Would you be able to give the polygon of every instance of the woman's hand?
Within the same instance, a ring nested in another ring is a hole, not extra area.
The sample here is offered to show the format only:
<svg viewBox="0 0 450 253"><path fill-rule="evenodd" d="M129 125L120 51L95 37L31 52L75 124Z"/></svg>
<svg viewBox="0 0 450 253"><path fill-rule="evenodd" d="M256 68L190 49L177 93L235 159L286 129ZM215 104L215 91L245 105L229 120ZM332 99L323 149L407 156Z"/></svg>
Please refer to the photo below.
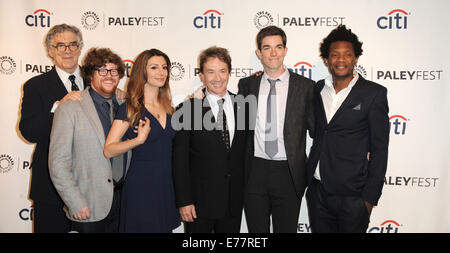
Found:
<svg viewBox="0 0 450 253"><path fill-rule="evenodd" d="M139 126L135 127L135 134L137 131L137 135L136 139L137 139L139 144L143 144L146 140L151 129L150 124L150 120L146 117L145 116L144 120L140 120L138 125Z"/></svg>

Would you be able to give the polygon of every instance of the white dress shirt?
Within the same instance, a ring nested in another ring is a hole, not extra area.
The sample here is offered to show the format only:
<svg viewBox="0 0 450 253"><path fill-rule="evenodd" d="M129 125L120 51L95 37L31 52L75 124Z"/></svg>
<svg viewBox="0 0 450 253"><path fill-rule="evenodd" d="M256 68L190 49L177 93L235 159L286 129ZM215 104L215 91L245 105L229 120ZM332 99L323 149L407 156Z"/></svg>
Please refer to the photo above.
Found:
<svg viewBox="0 0 450 253"><path fill-rule="evenodd" d="M324 81L326 83L321 91L321 96L327 119L327 123L329 123L335 114L349 94L351 90L357 81L360 76L355 72L353 78L347 87L341 90L337 94L334 88L333 84L332 75L328 76ZM319 159L315 172L314 177L320 181L320 161Z"/></svg>
<svg viewBox="0 0 450 253"><path fill-rule="evenodd" d="M59 77L63 83L68 93L69 91L69 94L72 90L71 91L72 84L68 77L71 75L75 75L75 82L77 85L80 91L84 90L84 86L83 79L81 76L80 71L80 67L78 66L75 71L74 73L70 74L59 68L60 67L55 66L56 71ZM54 113L60 101L56 101L53 105L52 110L51 108L51 113Z"/></svg>
<svg viewBox="0 0 450 253"><path fill-rule="evenodd" d="M217 103L218 100L224 98L225 100L223 107L226 118L228 130L229 131L230 143L230 148L232 145L235 129L235 122L234 111L233 102L228 92L222 97L209 93L206 88L206 90L205 94L208 101L210 105L211 109L211 110L217 122L217 117L219 109L219 107Z"/></svg>
<svg viewBox="0 0 450 253"><path fill-rule="evenodd" d="M286 107L289 84L289 71L285 65L285 71L278 77L269 79L281 79L275 83L276 92L277 116L277 136L278 152L272 159L265 153L265 133L267 110L267 101L270 90L270 84L267 79L269 78L265 71L261 79L261 82L259 87L258 104L256 119L256 123L254 135L254 156L269 160L287 160L287 158L284 143L284 126Z"/></svg>

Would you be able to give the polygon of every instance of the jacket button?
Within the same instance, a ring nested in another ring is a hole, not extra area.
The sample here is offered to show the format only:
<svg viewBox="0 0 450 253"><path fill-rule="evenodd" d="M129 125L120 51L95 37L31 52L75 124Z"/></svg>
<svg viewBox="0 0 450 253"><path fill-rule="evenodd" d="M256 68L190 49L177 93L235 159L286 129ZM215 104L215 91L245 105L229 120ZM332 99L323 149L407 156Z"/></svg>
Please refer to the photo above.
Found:
<svg viewBox="0 0 450 253"><path fill-rule="evenodd" d="M109 182L107 183L111 183L112 182L111 179L106 180Z"/></svg>

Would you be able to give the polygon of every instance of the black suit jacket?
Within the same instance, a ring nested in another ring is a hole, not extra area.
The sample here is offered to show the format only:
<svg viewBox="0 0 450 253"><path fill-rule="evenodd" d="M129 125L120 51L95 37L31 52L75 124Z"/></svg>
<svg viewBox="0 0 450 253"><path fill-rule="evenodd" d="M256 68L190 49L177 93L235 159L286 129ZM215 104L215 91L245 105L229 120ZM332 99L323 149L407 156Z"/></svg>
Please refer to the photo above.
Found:
<svg viewBox="0 0 450 253"><path fill-rule="evenodd" d="M308 180L312 180L318 162L320 159L320 175L322 184L328 193L347 196L359 196L376 206L381 195L387 165L389 134L389 127L387 93L387 89L379 84L366 80L360 76L358 80L345 100L328 124L326 117L320 92L324 86L324 79L318 82L315 90L316 102L315 112L316 118L316 133L310 153L310 159L308 163ZM367 152L370 152L370 160L367 159Z"/></svg>
<svg viewBox="0 0 450 253"><path fill-rule="evenodd" d="M229 209L234 217L242 215L244 192L244 158L246 143L246 129L237 130L238 123L237 116L244 108L233 102L236 126L230 152L226 148L220 130L209 130L201 123L195 128L195 118L202 120L204 118L215 120L206 97L202 100L192 98L182 104L174 115L174 120L181 112L180 122L188 122L190 129L182 129L176 132L173 145L173 173L176 202L176 207L181 207L194 204L198 218L209 219L223 218ZM206 106L201 107L204 101ZM234 95L230 94L233 100Z"/></svg>
<svg viewBox="0 0 450 253"><path fill-rule="evenodd" d="M284 126L283 132L284 136L286 154L292 179L298 196L301 199L307 184L306 175L306 166L307 158L305 149L306 147L306 133L308 129L312 137L314 133L314 115L313 104L314 86L315 82L290 71L289 84ZM240 79L238 86L238 94L245 96L254 95L258 100L259 91L262 75L258 76L251 76L246 78ZM246 162L246 177L248 180L252 166L252 159L254 155L254 133L256 118L256 111L249 117L250 129L248 136L248 144Z"/></svg>
<svg viewBox="0 0 450 253"><path fill-rule="evenodd" d="M51 128L53 119L53 114L51 110L55 102L60 100L68 93L57 73L54 66L49 72L33 77L24 84L23 89L23 95L21 109L21 118L19 124L19 129L23 137L28 141L32 143L37 143L32 158L32 176L29 197L36 202L54 203L63 207L63 202L57 193L50 179L48 165L48 154ZM84 84L88 85L85 79Z"/></svg>

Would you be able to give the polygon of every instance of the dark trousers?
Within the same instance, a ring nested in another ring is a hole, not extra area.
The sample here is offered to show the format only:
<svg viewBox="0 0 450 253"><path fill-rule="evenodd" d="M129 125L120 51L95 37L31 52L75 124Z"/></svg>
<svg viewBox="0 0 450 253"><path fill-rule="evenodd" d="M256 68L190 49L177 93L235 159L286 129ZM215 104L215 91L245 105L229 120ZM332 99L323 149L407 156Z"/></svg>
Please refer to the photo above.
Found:
<svg viewBox="0 0 450 253"><path fill-rule="evenodd" d="M200 217L194 220L194 222L186 222L185 227L186 233L239 233L241 225L241 219L242 215L237 216L239 217L234 217L229 214L227 216L219 219L203 219Z"/></svg>
<svg viewBox="0 0 450 253"><path fill-rule="evenodd" d="M359 196L343 196L328 194L324 189L320 181L313 179L313 181L307 190L306 195L311 231L314 233L365 233L368 227L370 215L363 199Z"/></svg>
<svg viewBox="0 0 450 253"><path fill-rule="evenodd" d="M254 157L253 160L251 173L248 180L246 191L244 207L246 220L248 227L250 233L270 233L270 217L272 214L273 233L296 233L297 231L300 208L301 201L298 197L295 190L287 161L275 161Z"/></svg>
<svg viewBox="0 0 450 253"><path fill-rule="evenodd" d="M75 231L81 233L118 233L119 231L120 208L121 196L121 185L114 188L113 199L111 209L108 215L103 220L95 222L81 222L71 221L71 231Z"/></svg>
<svg viewBox="0 0 450 253"><path fill-rule="evenodd" d="M33 203L33 233L65 233L69 232L70 226L70 222L67 218L62 205L52 204L37 201Z"/></svg>

